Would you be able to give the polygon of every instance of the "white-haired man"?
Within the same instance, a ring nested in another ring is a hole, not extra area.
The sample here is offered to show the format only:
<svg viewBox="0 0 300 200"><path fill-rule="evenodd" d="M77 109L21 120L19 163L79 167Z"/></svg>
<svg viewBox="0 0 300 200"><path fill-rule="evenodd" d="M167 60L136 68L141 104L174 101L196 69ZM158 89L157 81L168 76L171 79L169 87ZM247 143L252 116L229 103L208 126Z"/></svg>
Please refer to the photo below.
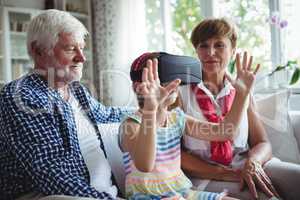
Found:
<svg viewBox="0 0 300 200"><path fill-rule="evenodd" d="M96 199L115 199L117 195L117 189L111 182L111 170L106 158L106 154L101 136L97 127L97 123L119 122L126 109L111 107L105 107L93 98L79 82L82 75L83 64L86 59L83 52L85 45L85 38L88 32L82 23L66 12L55 10L47 10L34 18L30 23L27 38L27 44L28 52L34 63L34 71L6 85L1 92L0 99L0 199L37 199L50 195L66 195L62 199L73 197L88 197ZM98 146L95 151L89 151L88 146Z"/></svg>

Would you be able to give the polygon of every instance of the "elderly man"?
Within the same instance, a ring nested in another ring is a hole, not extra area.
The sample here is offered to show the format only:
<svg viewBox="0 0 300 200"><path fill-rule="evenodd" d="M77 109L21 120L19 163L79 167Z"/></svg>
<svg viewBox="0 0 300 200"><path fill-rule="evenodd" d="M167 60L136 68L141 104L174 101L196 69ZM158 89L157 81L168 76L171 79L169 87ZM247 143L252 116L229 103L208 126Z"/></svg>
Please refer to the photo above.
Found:
<svg viewBox="0 0 300 200"><path fill-rule="evenodd" d="M66 12L55 10L47 10L34 18L29 25L27 40L28 52L34 63L34 71L17 80L13 81L5 86L1 92L0 99L0 199L38 199L48 195L61 195L52 198L59 199L89 197L95 199L115 199L117 195L117 188L112 184L110 167L106 158L106 154L97 123L119 122L122 116L126 110L112 107L105 107L93 98L79 82L82 75L83 64L86 60L83 52L85 45L85 38L88 32L82 23ZM89 151L91 147L96 147L96 151ZM51 196L45 198L51 200Z"/></svg>

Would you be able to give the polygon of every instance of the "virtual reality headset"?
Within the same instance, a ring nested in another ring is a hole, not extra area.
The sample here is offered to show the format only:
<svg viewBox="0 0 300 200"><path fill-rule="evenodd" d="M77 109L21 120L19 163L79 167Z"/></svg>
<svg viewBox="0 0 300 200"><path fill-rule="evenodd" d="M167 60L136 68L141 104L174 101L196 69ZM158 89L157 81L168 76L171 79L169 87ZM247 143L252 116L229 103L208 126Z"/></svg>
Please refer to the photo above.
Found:
<svg viewBox="0 0 300 200"><path fill-rule="evenodd" d="M192 57L186 56L182 56L169 54L164 52L160 52L158 58L158 72L160 80L161 83L165 83L170 82L176 79L180 79L182 85L188 84L197 83L201 82L202 78L202 69L201 64L198 59ZM141 79L142 74L142 70L137 70L139 71L132 71L130 72L131 80L136 81Z"/></svg>

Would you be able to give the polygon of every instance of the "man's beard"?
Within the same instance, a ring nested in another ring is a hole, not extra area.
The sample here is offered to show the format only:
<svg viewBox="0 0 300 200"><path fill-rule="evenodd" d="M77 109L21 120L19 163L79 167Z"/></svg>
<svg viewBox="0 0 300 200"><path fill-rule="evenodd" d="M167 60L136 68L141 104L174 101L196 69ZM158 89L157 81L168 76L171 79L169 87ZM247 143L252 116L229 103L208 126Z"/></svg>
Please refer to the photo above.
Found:
<svg viewBox="0 0 300 200"><path fill-rule="evenodd" d="M82 68L82 64L77 64L76 66L78 67L68 66L64 66L58 63L57 60L54 60L54 62L52 66L55 66L53 67L48 67L48 72L49 74L49 69L53 69L52 72L54 76L56 82L67 83L65 84L70 83L76 81L80 81L80 80L82 76L82 69L80 69L78 68ZM76 69L77 67L78 69Z"/></svg>

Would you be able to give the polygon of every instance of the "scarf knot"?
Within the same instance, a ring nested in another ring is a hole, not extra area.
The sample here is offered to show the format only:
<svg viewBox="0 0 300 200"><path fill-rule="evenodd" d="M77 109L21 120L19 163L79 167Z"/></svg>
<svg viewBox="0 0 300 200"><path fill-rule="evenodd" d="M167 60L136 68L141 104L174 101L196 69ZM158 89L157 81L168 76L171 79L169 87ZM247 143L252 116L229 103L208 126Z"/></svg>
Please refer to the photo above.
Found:
<svg viewBox="0 0 300 200"><path fill-rule="evenodd" d="M196 84L192 84L191 87L192 90L195 95L198 105L206 119L210 122L218 123L222 121L230 109L232 105L234 98L235 94L235 90L231 89L228 95L226 95L218 99L218 105L200 88ZM215 162L225 165L229 165L232 161L233 156L231 140L225 141L210 141L210 149L211 155L210 159Z"/></svg>

